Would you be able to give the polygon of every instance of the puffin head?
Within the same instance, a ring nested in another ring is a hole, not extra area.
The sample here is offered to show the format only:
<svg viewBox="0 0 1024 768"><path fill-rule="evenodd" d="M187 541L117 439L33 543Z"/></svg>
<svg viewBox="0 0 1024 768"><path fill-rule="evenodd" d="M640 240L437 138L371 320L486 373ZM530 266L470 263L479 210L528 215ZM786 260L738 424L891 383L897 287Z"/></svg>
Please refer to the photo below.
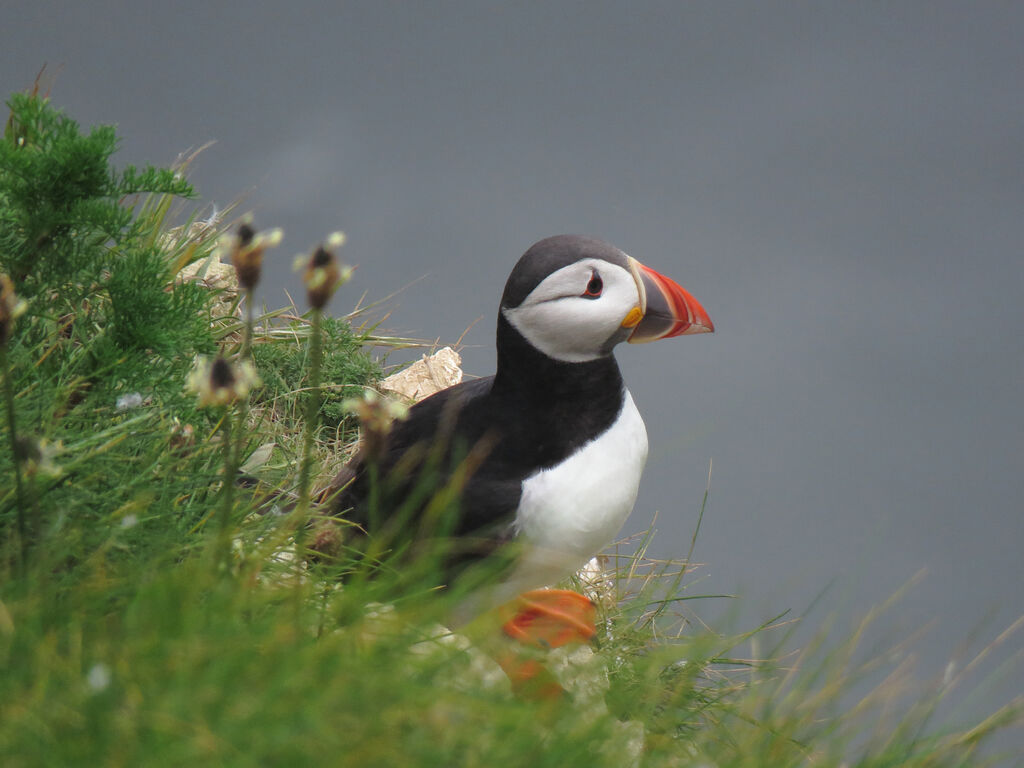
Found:
<svg viewBox="0 0 1024 768"><path fill-rule="evenodd" d="M586 362L609 355L615 345L623 341L642 343L680 335L712 332L714 328L704 308L681 286L612 246L599 240L573 235L559 235L536 242L519 260L506 283L500 307L501 316L534 348L551 358L565 362Z"/></svg>

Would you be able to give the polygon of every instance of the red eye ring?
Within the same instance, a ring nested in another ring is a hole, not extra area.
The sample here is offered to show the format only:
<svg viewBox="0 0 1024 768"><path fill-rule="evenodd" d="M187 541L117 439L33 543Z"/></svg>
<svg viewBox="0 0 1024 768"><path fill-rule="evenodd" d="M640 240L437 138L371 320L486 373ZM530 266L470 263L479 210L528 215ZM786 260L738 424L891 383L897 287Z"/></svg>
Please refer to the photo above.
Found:
<svg viewBox="0 0 1024 768"><path fill-rule="evenodd" d="M603 283L599 275L595 272L591 277L582 296L584 297L595 298L601 295L603 288Z"/></svg>

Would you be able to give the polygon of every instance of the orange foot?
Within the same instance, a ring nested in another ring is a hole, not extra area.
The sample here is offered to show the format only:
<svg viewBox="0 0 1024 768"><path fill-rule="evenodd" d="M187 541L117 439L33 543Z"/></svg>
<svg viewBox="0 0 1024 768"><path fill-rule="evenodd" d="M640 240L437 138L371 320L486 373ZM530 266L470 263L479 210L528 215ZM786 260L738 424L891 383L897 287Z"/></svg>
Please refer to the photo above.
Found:
<svg viewBox="0 0 1024 768"><path fill-rule="evenodd" d="M502 626L504 633L524 645L545 649L553 649L569 644L589 641L595 634L595 608L593 603L583 595L567 590L535 590L522 595L505 607L505 611L514 613ZM538 660L510 651L497 659L509 678L516 693L528 698L539 699L560 698L565 692L551 673Z"/></svg>

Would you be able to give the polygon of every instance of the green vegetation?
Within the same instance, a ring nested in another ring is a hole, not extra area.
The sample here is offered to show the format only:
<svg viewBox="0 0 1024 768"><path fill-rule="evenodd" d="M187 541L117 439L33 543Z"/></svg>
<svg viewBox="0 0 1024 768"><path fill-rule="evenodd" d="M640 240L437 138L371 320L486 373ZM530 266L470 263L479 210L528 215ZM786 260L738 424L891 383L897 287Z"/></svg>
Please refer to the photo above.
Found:
<svg viewBox="0 0 1024 768"><path fill-rule="evenodd" d="M359 392L366 383L376 380L380 374L379 366L363 352L364 335L354 331L346 321L324 316L323 321L324 360L322 374L323 381L330 383L319 412L319 426L330 431L332 438L343 444L354 433L346 431L357 426L342 404L344 400ZM298 332L291 336L281 335L274 342L257 345L253 351L253 358L263 380L264 390L260 396L264 399L276 402L306 385L309 371L309 351L303 333ZM279 411L278 417L285 420L289 429L301 429L302 421L298 414Z"/></svg>
<svg viewBox="0 0 1024 768"><path fill-rule="evenodd" d="M370 330L323 316L322 399L308 400L311 322L293 311L265 312L252 323L251 360L263 384L232 389L224 382L241 381L249 346L236 292L179 277L188 264L208 265L221 234L215 223L188 219L173 227L175 200L193 196L182 168L111 171L115 132L100 127L87 134L36 94L14 96L0 149L0 272L10 276L9 290L0 284L0 369L5 391L0 462L0 761L5 767L182 765L739 766L979 766L978 745L1020 719L1021 704L997 710L982 722L946 729L930 720L950 684L925 692L897 718L891 707L904 692L886 681L846 707L852 688L897 661L876 655L858 662L857 639L784 657L786 625L776 623L731 637L686 622L673 610L696 598L687 581L687 563L655 563L643 557L649 537L616 567L601 590L598 644L544 656L572 696L573 704L517 699L485 652L494 642L486 622L453 637L441 625L463 592L430 590L432 561L374 563L375 578L342 541L333 556L305 564L293 548L306 514L256 514L261 495L233 481L235 466L278 500L304 495L296 483L307 423L314 439L312 489L320 487L356 435L342 401L381 375L365 350ZM205 405L185 386L197 356L220 353L229 371L192 377ZM777 649L760 661L742 657L752 638ZM234 254L251 245L228 238L219 242ZM355 573L341 587L338 573Z"/></svg>

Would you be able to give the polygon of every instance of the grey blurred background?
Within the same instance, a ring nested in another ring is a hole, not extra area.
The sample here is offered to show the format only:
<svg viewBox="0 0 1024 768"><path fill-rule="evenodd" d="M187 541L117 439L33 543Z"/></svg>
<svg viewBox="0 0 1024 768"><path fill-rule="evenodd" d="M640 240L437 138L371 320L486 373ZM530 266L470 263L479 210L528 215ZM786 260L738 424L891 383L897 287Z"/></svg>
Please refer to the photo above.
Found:
<svg viewBox="0 0 1024 768"><path fill-rule="evenodd" d="M0 27L0 91L28 88L42 64L59 71L52 99L83 124L116 123L124 140L118 162L168 164L182 151L216 139L191 170L206 215L242 196L261 226L283 226L287 236L262 290L270 307L285 304L284 287L299 297L290 257L339 227L350 237L342 255L359 269L333 308L346 312L364 290L374 300L415 283L388 304L390 330L451 343L465 333L464 365L470 375L493 371L493 321L504 280L519 254L540 237L568 231L602 237L681 282L705 305L718 332L619 350L618 358L650 433L651 459L628 532L643 530L658 513L654 555L679 557L689 546L712 458L712 489L694 558L706 564L692 592L734 592L740 599L705 602L699 615L741 629L790 608L797 616L830 584L814 615L838 614L837 635L925 568L926 575L882 622L883 634L898 639L930 623L916 649L920 679L937 678L964 647L976 650L1024 613L1024 307L1024 3L982 3L367 3L53 2L4 2ZM1024 690L1021 636L1016 634L981 667L979 692L958 701L951 718L981 711Z"/></svg>

